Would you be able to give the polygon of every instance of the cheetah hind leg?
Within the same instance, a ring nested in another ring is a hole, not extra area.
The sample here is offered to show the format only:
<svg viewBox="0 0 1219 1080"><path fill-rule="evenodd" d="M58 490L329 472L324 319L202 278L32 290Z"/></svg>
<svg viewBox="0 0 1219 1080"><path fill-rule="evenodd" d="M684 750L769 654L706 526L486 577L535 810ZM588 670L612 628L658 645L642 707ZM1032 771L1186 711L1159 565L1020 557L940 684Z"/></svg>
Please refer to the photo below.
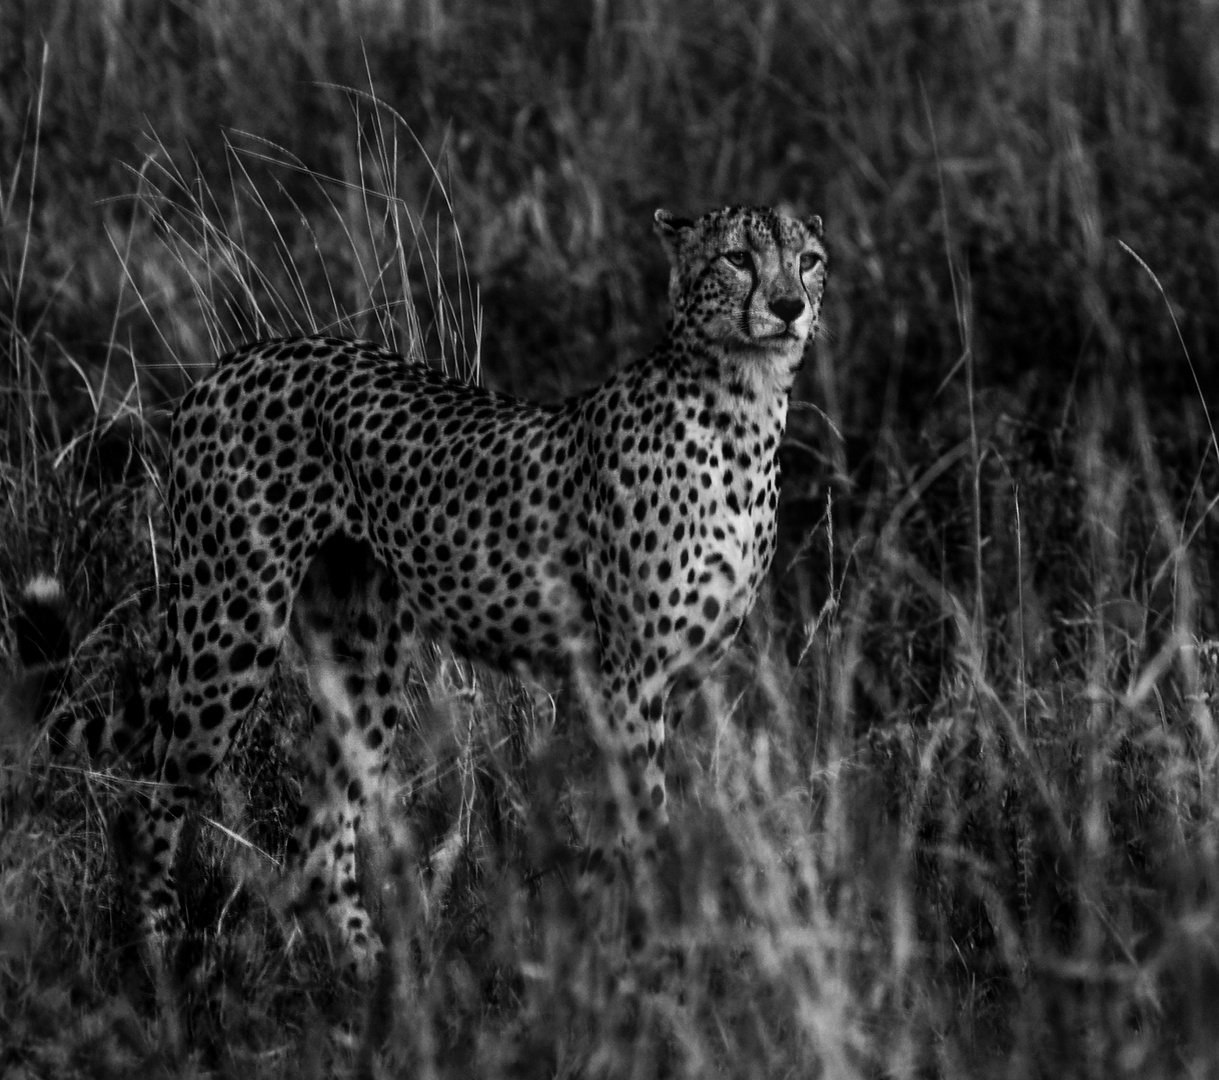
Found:
<svg viewBox="0 0 1219 1080"><path fill-rule="evenodd" d="M289 888L294 890L293 914L320 908L343 959L356 977L365 981L375 973L383 947L362 901L357 875L356 842L369 802L384 774L391 737L399 721L403 689L401 673L402 635L398 622L397 584L369 551L345 541L328 544L311 566L294 605L292 629L305 654L312 702L313 739L288 856Z"/></svg>

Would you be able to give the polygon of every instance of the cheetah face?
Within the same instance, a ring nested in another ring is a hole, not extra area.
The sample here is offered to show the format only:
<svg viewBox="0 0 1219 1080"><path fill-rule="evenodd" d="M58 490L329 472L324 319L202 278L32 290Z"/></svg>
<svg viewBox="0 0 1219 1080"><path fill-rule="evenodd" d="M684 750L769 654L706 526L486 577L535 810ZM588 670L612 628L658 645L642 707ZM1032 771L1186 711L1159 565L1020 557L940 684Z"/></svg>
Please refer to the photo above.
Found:
<svg viewBox="0 0 1219 1080"><path fill-rule="evenodd" d="M675 217L660 209L655 214L656 229L667 250L671 264L670 297L675 318L685 317L695 322L713 342L734 350L776 355L799 362L805 342L816 327L826 278L826 257L820 217L813 216L800 220L783 216L767 208L732 207L712 212L694 221Z"/></svg>

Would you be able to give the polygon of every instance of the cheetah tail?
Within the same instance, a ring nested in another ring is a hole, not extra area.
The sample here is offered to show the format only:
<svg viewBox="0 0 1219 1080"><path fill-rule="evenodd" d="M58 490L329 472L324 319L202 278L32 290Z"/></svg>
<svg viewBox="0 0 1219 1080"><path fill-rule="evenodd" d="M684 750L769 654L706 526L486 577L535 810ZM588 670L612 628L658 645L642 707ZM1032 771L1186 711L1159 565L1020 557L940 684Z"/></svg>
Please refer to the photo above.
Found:
<svg viewBox="0 0 1219 1080"><path fill-rule="evenodd" d="M74 630L71 606L59 581L47 575L37 575L26 584L17 602L12 628L17 648L17 661L0 674L0 742L23 738L42 722L60 702L67 690L68 664L73 646Z"/></svg>

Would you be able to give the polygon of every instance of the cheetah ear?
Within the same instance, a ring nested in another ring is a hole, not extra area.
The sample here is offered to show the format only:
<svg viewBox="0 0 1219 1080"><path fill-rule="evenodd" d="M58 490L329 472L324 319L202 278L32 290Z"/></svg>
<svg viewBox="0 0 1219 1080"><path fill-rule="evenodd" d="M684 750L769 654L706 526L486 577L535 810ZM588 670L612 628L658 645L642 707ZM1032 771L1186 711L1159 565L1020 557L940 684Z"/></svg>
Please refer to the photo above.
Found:
<svg viewBox="0 0 1219 1080"><path fill-rule="evenodd" d="M821 240L823 236L823 224L820 215L812 215L803 219L803 223L815 239Z"/></svg>
<svg viewBox="0 0 1219 1080"><path fill-rule="evenodd" d="M681 234L692 227L695 222L691 219L678 217L663 209L657 209L654 214L654 229L663 244L671 265L677 265Z"/></svg>

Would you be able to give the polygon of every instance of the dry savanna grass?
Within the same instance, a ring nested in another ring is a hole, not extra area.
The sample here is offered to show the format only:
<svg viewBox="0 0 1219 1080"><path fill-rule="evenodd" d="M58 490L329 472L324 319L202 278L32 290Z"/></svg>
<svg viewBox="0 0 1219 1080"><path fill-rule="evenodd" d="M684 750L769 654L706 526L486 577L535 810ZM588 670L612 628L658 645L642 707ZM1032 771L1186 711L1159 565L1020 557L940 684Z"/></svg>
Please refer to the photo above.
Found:
<svg viewBox="0 0 1219 1080"><path fill-rule="evenodd" d="M0 704L0 1074L11 1078L89 1076L743 1077L1204 1076L1219 1074L1219 734L1209 700L1219 622L1216 433L1219 270L1219 19L1208 0L965 0L506 2L46 0L0 7L0 636L9 653L19 586L37 571L58 574L74 604L78 631L64 696L37 734L19 726L30 675L7 667ZM739 200L822 213L833 264L824 335L810 351L785 445L781 550L763 599L721 671L684 707L672 740L672 918L647 966L575 899L572 862L593 750L568 695L435 655L415 675L419 697L366 853L367 885L392 961L368 989L337 980L321 939L275 917L276 884L296 789L304 691L297 666L285 661L193 830L182 872L189 933L175 969L154 982L138 960L109 826L133 781L56 744L118 709L155 649L158 588L168 570L162 498L167 410L219 351L248 338L307 329L371 335L504 390L547 401L588 386L660 335L666 270L648 227L655 206L690 212Z"/></svg>

